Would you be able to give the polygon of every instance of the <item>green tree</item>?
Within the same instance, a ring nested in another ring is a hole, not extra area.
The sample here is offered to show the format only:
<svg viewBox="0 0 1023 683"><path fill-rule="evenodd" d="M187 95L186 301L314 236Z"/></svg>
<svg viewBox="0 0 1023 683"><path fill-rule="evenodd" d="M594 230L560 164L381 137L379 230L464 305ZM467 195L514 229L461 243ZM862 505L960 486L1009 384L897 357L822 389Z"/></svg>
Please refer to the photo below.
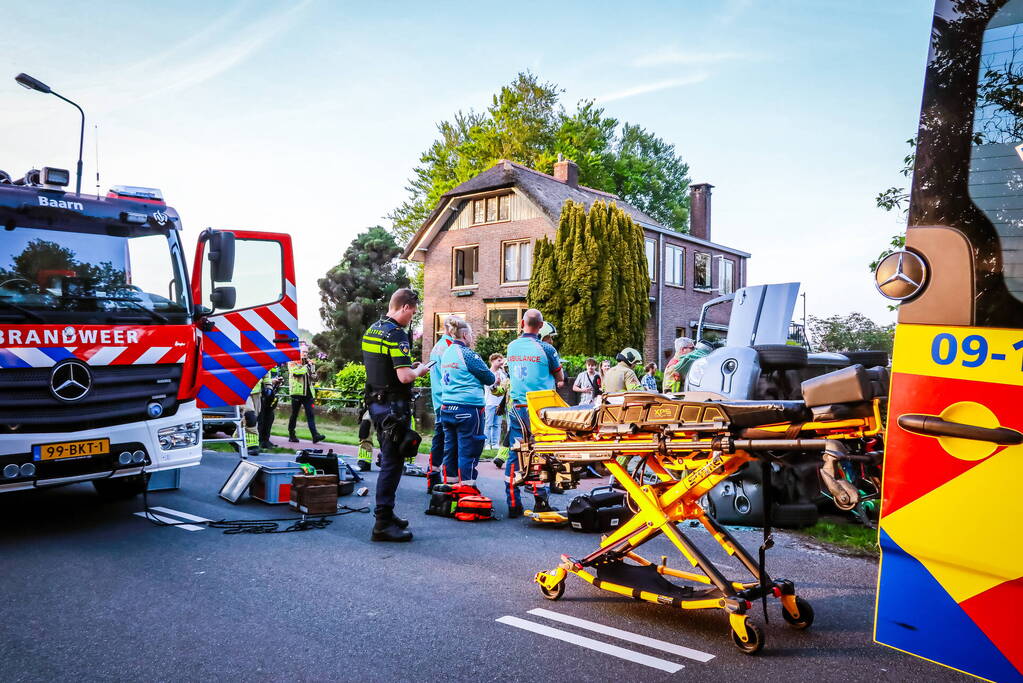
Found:
<svg viewBox="0 0 1023 683"><path fill-rule="evenodd" d="M895 327L894 323L881 326L862 314L854 312L844 316L834 315L827 318L809 317L808 325L816 347L821 351L882 350L891 353L893 347Z"/></svg>
<svg viewBox="0 0 1023 683"><path fill-rule="evenodd" d="M409 279L404 269L397 259L401 252L392 235L381 226L374 226L359 234L344 253L339 263L328 271L325 277L318 280L321 300L320 312L325 331L314 336L313 343L326 354L336 367L343 367L347 362L361 360L361 338L370 325L386 312L388 299L397 289L409 286Z"/></svg>
<svg viewBox="0 0 1023 683"><path fill-rule="evenodd" d="M642 347L649 314L648 293L650 288L642 231L629 215L614 204L598 201L587 212L583 205L569 201L563 207L557 234L553 243L543 239L538 242L528 294L529 304L543 312L559 329L559 349L566 354L601 354L613 356L625 346Z"/></svg>
<svg viewBox="0 0 1023 683"><path fill-rule="evenodd" d="M457 112L450 121L438 123L438 138L422 153L407 187L408 197L387 216L394 222L394 232L400 242L406 242L429 215L441 195L504 158L550 174L559 153L575 161L580 167L579 183L599 190L615 193L668 226L685 233L688 228L688 168L671 145L638 125L619 122L591 100L582 100L570 114L559 101L563 91L556 84L540 81L537 76L527 71L498 91L484 112Z"/></svg>

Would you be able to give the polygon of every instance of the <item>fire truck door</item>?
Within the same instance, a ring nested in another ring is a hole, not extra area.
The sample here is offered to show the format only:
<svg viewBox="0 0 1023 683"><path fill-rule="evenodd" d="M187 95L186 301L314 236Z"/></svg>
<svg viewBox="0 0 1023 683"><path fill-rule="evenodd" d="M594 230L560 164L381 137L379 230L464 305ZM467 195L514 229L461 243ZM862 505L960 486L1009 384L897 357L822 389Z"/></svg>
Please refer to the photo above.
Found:
<svg viewBox="0 0 1023 683"><path fill-rule="evenodd" d="M299 347L295 279L291 235L234 230L217 232L233 234L234 269L229 281L219 281L215 277L223 277L212 263L203 258L204 252L211 251L211 239L200 239L193 270L193 300L214 312L202 320L201 364L197 397L200 408L243 405L259 381L273 366L299 359Z"/></svg>

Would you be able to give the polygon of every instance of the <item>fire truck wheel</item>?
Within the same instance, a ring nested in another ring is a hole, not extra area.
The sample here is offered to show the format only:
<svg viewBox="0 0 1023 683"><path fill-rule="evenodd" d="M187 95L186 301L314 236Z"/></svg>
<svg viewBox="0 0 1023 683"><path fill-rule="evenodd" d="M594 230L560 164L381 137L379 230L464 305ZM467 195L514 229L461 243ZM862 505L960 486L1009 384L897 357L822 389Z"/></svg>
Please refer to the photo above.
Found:
<svg viewBox="0 0 1023 683"><path fill-rule="evenodd" d="M112 478L93 480L93 486L101 498L108 500L122 500L132 498L142 493L148 482L148 475L135 475L126 477Z"/></svg>

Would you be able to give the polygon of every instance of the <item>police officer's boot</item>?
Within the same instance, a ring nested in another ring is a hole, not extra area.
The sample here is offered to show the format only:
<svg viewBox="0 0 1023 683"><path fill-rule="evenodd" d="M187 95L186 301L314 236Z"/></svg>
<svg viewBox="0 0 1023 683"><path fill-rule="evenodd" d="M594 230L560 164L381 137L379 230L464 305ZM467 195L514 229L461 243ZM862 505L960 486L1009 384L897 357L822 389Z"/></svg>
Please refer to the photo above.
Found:
<svg viewBox="0 0 1023 683"><path fill-rule="evenodd" d="M403 522L406 527L408 524L407 520L394 517L393 510L387 509L378 513L376 517L376 522L373 528L371 538L372 541L388 542L404 542L411 541L413 537L412 532L406 530L399 522Z"/></svg>

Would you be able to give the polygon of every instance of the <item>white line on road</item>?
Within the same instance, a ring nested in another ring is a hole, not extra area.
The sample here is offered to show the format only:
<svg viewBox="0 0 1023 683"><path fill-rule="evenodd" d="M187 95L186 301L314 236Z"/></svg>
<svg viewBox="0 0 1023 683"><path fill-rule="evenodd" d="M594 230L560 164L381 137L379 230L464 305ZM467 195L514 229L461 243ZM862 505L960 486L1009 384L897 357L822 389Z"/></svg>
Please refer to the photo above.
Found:
<svg viewBox="0 0 1023 683"><path fill-rule="evenodd" d="M149 518L165 523L174 525L178 528L188 531L201 531L206 527L197 526L189 524L179 524L178 520L171 518L158 515L152 512L148 513L148 517L146 512L135 512L134 515L144 518Z"/></svg>
<svg viewBox="0 0 1023 683"><path fill-rule="evenodd" d="M208 522L208 519L186 513L163 507L155 506L149 509L166 513L186 520L198 522Z"/></svg>
<svg viewBox="0 0 1023 683"><path fill-rule="evenodd" d="M528 614L538 616L635 643L641 645L702 662L706 662L714 658L714 655L690 648L623 630L580 619L569 615L565 615L541 608L529 610Z"/></svg>
<svg viewBox="0 0 1023 683"><path fill-rule="evenodd" d="M600 641L512 616L504 616L495 620L501 623L583 647L592 650L661 670L670 673L674 673L684 668L684 665L637 652Z"/></svg>

